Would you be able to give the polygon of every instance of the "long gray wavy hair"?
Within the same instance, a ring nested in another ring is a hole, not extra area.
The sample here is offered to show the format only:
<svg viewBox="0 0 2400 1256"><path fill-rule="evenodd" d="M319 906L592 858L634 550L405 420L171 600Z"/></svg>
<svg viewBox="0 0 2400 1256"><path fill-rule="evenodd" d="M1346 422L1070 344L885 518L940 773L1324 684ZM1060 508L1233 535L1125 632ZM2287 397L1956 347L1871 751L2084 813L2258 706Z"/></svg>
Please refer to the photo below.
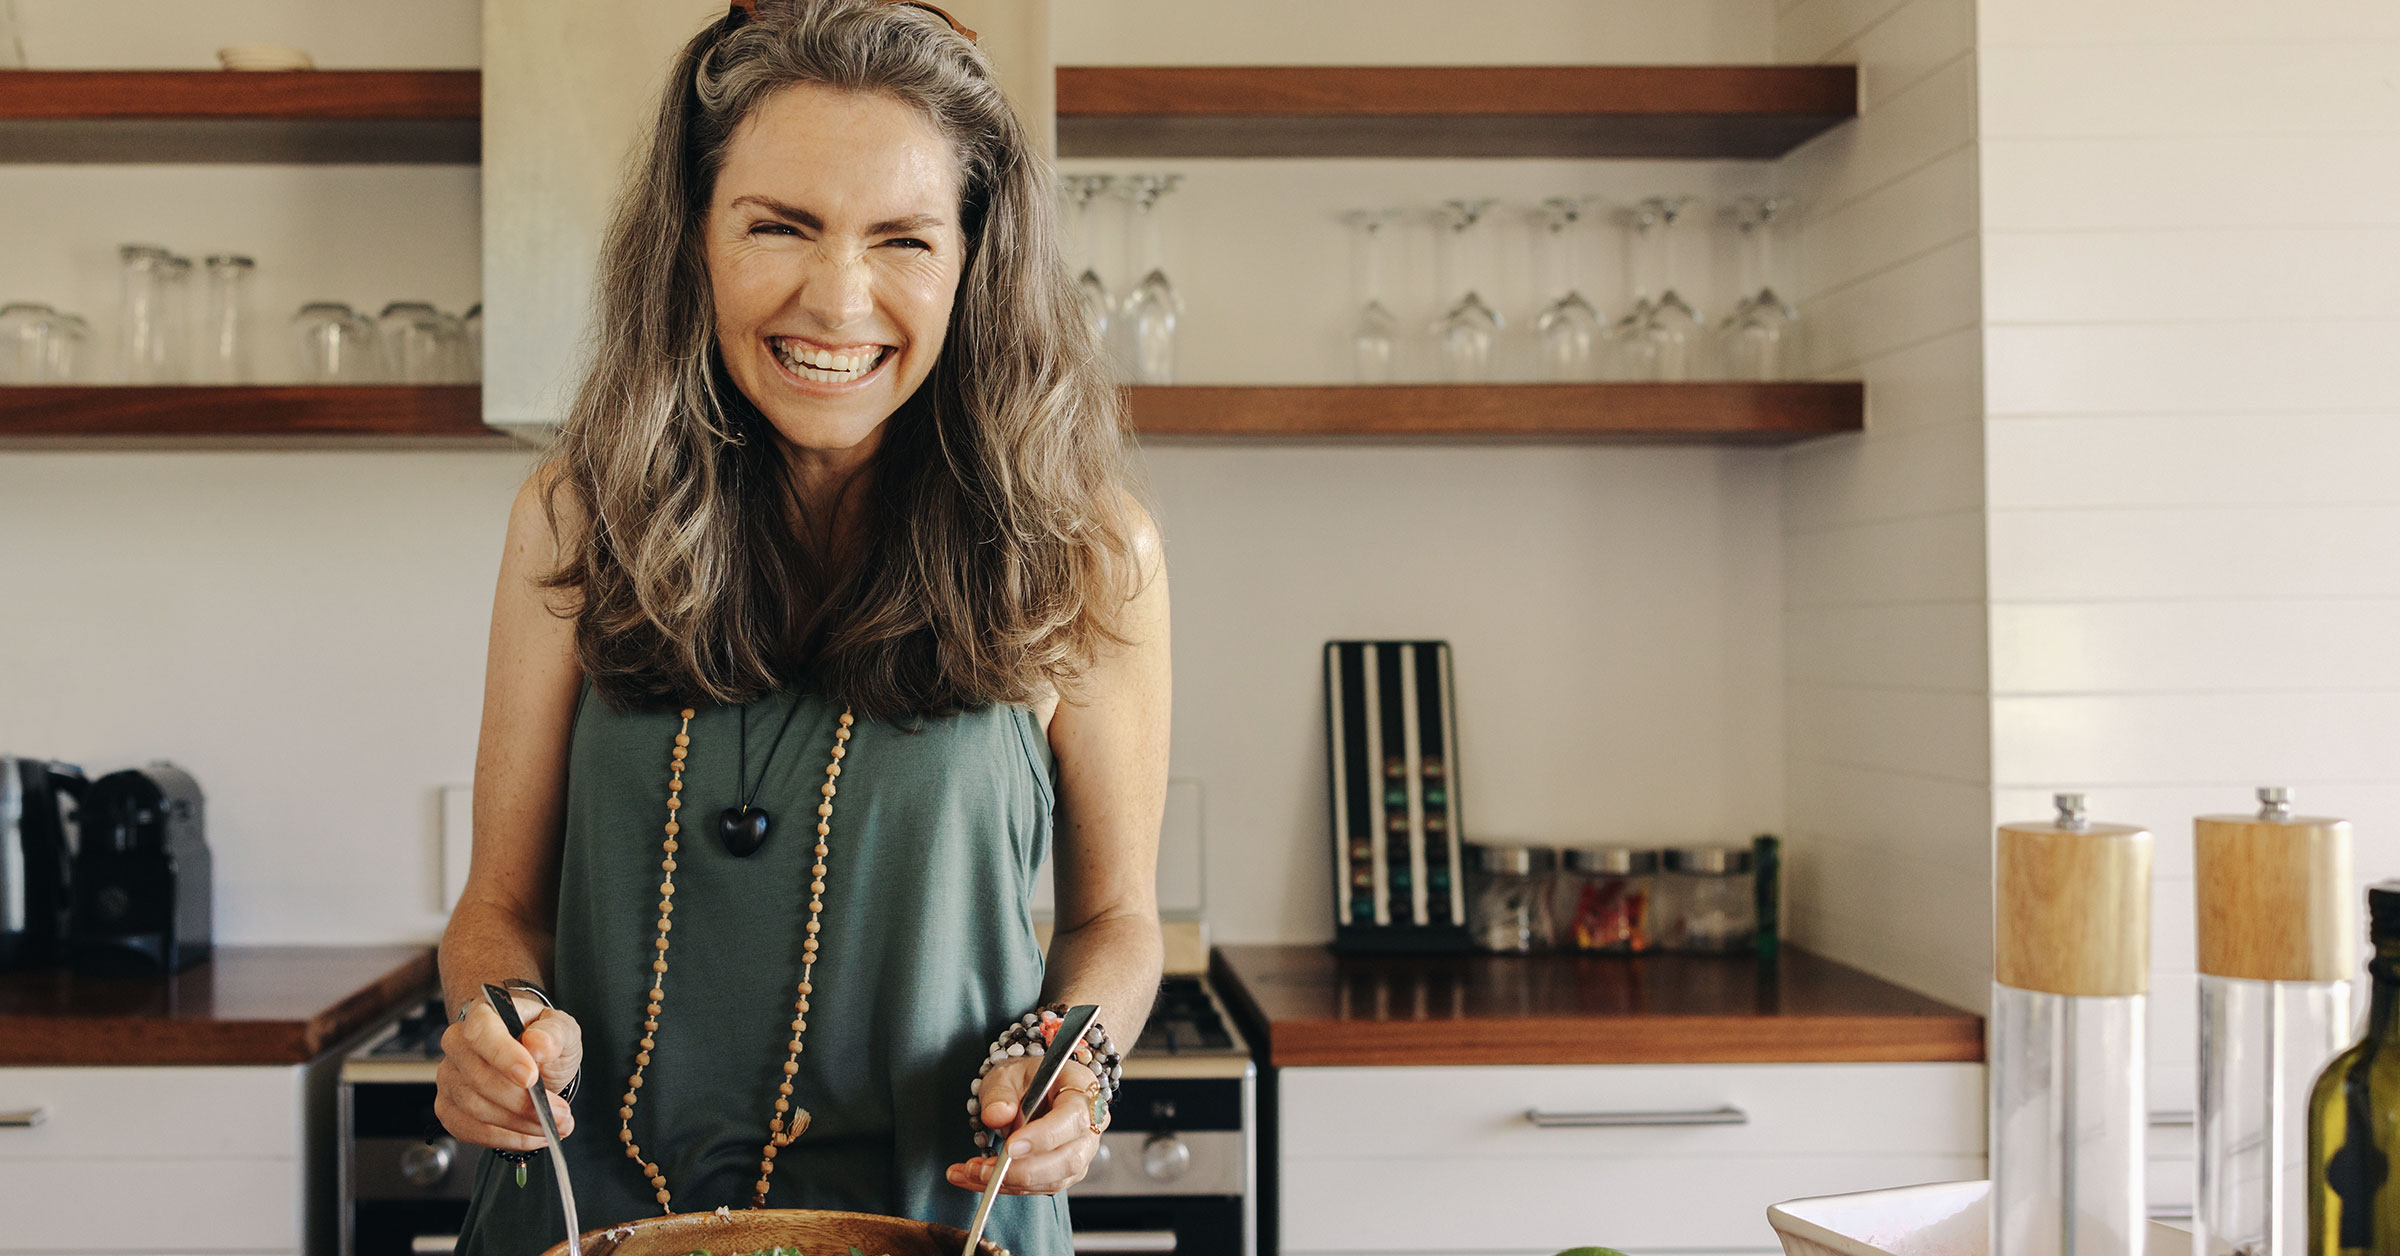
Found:
<svg viewBox="0 0 2400 1256"><path fill-rule="evenodd" d="M746 21L737 10L692 38L673 64L650 142L621 199L603 245L592 358L552 456L549 507L562 558L548 583L574 594L579 661L602 695L619 708L694 701L739 702L801 684L879 716L930 713L1036 698L1072 684L1119 631L1136 580L1127 437L1101 349L1081 315L1056 243L1049 165L1034 151L980 51L930 12L881 0L761 0ZM923 386L887 420L865 493L863 543L853 556L819 552L771 427L731 382L720 359L702 231L728 144L740 123L772 94L799 83L885 95L919 111L952 143L961 163L965 260L945 346Z"/></svg>

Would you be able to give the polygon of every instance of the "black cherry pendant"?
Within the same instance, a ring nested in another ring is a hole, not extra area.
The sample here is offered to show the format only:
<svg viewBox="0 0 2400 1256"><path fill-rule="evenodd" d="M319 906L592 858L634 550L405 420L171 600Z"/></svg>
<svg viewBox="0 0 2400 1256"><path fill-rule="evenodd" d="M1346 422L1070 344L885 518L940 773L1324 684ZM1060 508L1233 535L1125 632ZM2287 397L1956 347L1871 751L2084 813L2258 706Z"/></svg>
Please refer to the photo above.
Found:
<svg viewBox="0 0 2400 1256"><path fill-rule="evenodd" d="M725 809L720 816L720 837L727 850L736 857L749 857L762 847L770 828L770 816L762 809L744 806Z"/></svg>

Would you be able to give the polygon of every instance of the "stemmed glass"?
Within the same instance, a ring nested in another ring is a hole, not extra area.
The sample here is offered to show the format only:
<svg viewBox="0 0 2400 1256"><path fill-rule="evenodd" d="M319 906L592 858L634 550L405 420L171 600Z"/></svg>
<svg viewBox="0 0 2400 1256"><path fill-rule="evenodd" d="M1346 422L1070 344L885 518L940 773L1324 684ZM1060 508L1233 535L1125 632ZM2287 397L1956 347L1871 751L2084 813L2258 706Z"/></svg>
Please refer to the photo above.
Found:
<svg viewBox="0 0 2400 1256"><path fill-rule="evenodd" d="M1655 216L1656 228L1647 233L1657 257L1656 271L1662 290L1649 311L1645 336L1651 345L1655 379L1680 382L1692 376L1694 349L1705 327L1696 310L1678 292L1676 282L1676 225L1697 202L1693 196L1654 197L1645 202Z"/></svg>
<svg viewBox="0 0 2400 1256"><path fill-rule="evenodd" d="M1495 201L1488 199L1447 201L1436 213L1438 279L1442 300L1450 302L1432 328L1455 381L1475 381L1489 378L1492 348L1505 320L1480 294L1469 272L1475 265L1466 255L1481 241L1478 227Z"/></svg>
<svg viewBox="0 0 2400 1256"><path fill-rule="evenodd" d="M1111 175L1061 175L1061 184L1067 198L1075 210L1084 265L1076 281L1078 300L1087 323L1102 342L1107 344L1115 303L1098 269L1097 218L1092 203L1107 193L1114 181Z"/></svg>
<svg viewBox="0 0 2400 1256"><path fill-rule="evenodd" d="M1550 377L1565 382L1591 379L1603 330L1598 312L1581 294L1575 234L1582 217L1581 202L1568 198L1550 198L1534 211L1535 226L1534 241L1536 279L1546 291L1558 293L1534 319L1543 362Z"/></svg>
<svg viewBox="0 0 2400 1256"><path fill-rule="evenodd" d="M1744 197L1728 208L1727 215L1737 232L1742 298L1719 326L1718 333L1729 376L1743 380L1770 381L1788 377L1797 358L1799 313L1773 289L1773 243L1775 218L1790 207L1788 199Z"/></svg>
<svg viewBox="0 0 2400 1256"><path fill-rule="evenodd" d="M1180 175L1130 175L1125 181L1127 194L1135 211L1134 235L1139 242L1141 261L1136 268L1144 275L1124 299L1121 309L1135 382L1158 386L1172 383L1175 348L1174 338L1181 305L1163 269L1162 221L1156 210L1157 201L1181 183Z"/></svg>
<svg viewBox="0 0 2400 1256"><path fill-rule="evenodd" d="M1361 210L1345 213L1343 220L1351 229L1358 310L1350 334L1353 362L1359 380L1364 383L1388 383L1395 378L1399 322L1384 301L1382 286L1384 231L1398 216L1397 209Z"/></svg>
<svg viewBox="0 0 2400 1256"><path fill-rule="evenodd" d="M1625 282L1624 313L1607 328L1605 335L1608 351L1606 362L1611 378L1626 381L1645 381L1657 378L1655 344L1648 338L1649 323L1654 308L1650 237L1658 230L1658 217L1650 201L1619 207L1610 217L1618 230Z"/></svg>

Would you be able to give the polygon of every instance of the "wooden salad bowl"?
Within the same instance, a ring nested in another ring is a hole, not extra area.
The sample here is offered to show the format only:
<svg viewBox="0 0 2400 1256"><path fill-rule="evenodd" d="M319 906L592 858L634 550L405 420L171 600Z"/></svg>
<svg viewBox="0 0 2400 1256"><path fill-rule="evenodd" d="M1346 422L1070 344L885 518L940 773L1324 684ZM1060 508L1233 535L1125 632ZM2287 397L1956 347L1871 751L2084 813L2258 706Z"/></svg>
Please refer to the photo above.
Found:
<svg viewBox="0 0 2400 1256"><path fill-rule="evenodd" d="M961 1256L966 1236L962 1230L918 1220L853 1212L764 1209L680 1214L650 1218L589 1231L581 1238L584 1256L683 1256L701 1250L724 1256L769 1250L777 1247L796 1248L806 1256L848 1256L852 1246L867 1256ZM1010 1256L988 1236L979 1242L976 1256ZM547 1251L544 1256L568 1256L564 1240Z"/></svg>

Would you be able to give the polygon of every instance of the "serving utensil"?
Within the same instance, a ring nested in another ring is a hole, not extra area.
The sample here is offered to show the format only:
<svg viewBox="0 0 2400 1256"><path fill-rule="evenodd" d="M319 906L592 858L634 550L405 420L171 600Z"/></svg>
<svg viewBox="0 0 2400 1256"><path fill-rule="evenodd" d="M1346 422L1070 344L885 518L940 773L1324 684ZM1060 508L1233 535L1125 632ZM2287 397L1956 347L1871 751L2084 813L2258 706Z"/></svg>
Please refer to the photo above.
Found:
<svg viewBox="0 0 2400 1256"><path fill-rule="evenodd" d="M575 1200L558 1129L550 1109L548 1096L537 1069L536 1077L527 1089L545 1137L563 1207L568 1236L567 1249L571 1256L582 1256L581 1233ZM525 1028L514 1007L513 998L508 990L494 984L484 984L483 991L513 1040L522 1038Z"/></svg>
<svg viewBox="0 0 2400 1256"><path fill-rule="evenodd" d="M1000 1138L996 1161L969 1228L962 1256L973 1256L1012 1158L1011 1141L1046 1103L1065 1065L1094 1023L1098 1009L1097 1005L1080 1005L1067 1010L1055 1035L1051 1039L1026 1091L1019 1102L1017 1118Z"/></svg>

